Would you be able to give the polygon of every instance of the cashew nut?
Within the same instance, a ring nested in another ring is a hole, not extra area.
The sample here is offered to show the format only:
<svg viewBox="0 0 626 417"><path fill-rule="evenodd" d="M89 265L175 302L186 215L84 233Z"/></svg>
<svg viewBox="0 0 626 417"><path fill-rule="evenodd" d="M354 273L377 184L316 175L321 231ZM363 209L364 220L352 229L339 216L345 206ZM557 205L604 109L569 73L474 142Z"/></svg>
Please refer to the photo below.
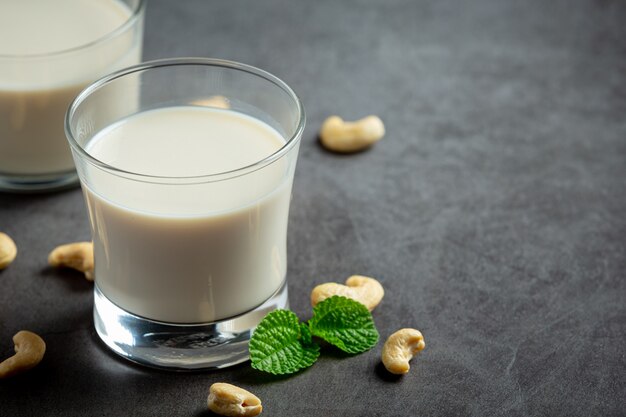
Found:
<svg viewBox="0 0 626 417"><path fill-rule="evenodd" d="M209 410L220 415L227 416L258 416L262 411L262 407L260 399L248 391L233 385L226 383L215 383L211 385L207 402Z"/></svg>
<svg viewBox="0 0 626 417"><path fill-rule="evenodd" d="M36 366L43 358L46 348L45 342L36 334L26 330L22 330L13 336L15 355L7 359L0 363L0 379L7 378L28 370Z"/></svg>
<svg viewBox="0 0 626 417"><path fill-rule="evenodd" d="M342 296L353 299L363 304L371 311L380 303L384 295L384 290L381 284L375 279L363 276L356 275L349 277L346 281L346 285L335 283L327 283L316 286L312 291L311 296L311 303L314 308L320 302L335 295Z"/></svg>
<svg viewBox="0 0 626 417"><path fill-rule="evenodd" d="M348 153L360 151L372 145L383 137L385 133L385 128L381 118L371 115L354 122L347 122L343 120L338 116L332 116L326 119L321 128L320 133L320 139L323 146L329 150L342 153Z"/></svg>
<svg viewBox="0 0 626 417"><path fill-rule="evenodd" d="M48 261L51 266L58 267L67 267L75 269L85 274L86 279L93 281L94 277L94 263L93 246L92 242L77 242L58 246L49 254Z"/></svg>
<svg viewBox="0 0 626 417"><path fill-rule="evenodd" d="M417 353L425 348L425 344L423 336L420 331L410 328L404 328L390 335L383 346L381 358L385 367L390 373L397 374L404 374L408 372L410 368L409 362Z"/></svg>
<svg viewBox="0 0 626 417"><path fill-rule="evenodd" d="M14 242L11 237L4 233L0 232L0 270L5 268L12 263L15 258L17 254L17 248Z"/></svg>
<svg viewBox="0 0 626 417"><path fill-rule="evenodd" d="M216 95L210 97L206 99L201 99L191 102L191 104L199 106L210 107L224 109L230 109L230 101L225 97L220 95Z"/></svg>

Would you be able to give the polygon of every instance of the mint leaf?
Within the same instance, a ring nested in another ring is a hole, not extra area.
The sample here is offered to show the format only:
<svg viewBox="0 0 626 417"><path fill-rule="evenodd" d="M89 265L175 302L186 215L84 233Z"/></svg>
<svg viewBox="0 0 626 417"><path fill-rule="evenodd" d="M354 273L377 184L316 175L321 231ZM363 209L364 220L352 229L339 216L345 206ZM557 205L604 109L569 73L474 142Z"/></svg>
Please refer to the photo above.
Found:
<svg viewBox="0 0 626 417"><path fill-rule="evenodd" d="M301 340L304 345L308 345L313 344L311 331L306 323L300 323L301 339Z"/></svg>
<svg viewBox="0 0 626 417"><path fill-rule="evenodd" d="M293 312L286 310L275 310L267 315L258 325L249 343L249 351L253 368L274 374L288 374L310 366L316 361L319 355L319 345L311 343L311 336L308 330L304 336L297 316ZM302 344L301 339L308 339L308 343Z"/></svg>
<svg viewBox="0 0 626 417"><path fill-rule="evenodd" d="M260 322L248 344L253 368L274 374L289 374L310 366L318 359L320 347L312 339L315 335L349 353L359 353L369 350L378 342L379 336L370 313L364 305L347 297L333 296L318 304L313 311L313 316L308 323L301 323L296 315L288 310L277 310L270 313Z"/></svg>
<svg viewBox="0 0 626 417"><path fill-rule="evenodd" d="M321 338L342 350L349 353L360 353L368 350L375 346L379 339L379 335L370 312L363 304L348 298L340 296L333 296L321 302L314 307L313 316L309 322L309 327L313 335Z"/></svg>

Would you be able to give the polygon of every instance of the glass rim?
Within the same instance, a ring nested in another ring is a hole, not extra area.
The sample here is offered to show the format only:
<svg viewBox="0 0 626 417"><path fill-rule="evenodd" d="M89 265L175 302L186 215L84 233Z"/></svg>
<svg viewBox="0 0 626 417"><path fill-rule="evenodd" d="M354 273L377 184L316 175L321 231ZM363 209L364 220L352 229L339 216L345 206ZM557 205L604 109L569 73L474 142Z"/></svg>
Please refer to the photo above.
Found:
<svg viewBox="0 0 626 417"><path fill-rule="evenodd" d="M146 7L147 0L138 0L139 2L132 12L132 13L124 23L113 30L98 38L87 43L70 48L56 51L32 54L4 54L0 53L0 60L33 60L67 55L81 51L101 44L115 37L119 34L125 31L130 27L134 25Z"/></svg>
<svg viewBox="0 0 626 417"><path fill-rule="evenodd" d="M266 166L282 158L300 139L304 129L306 118L305 111L300 99L289 85L269 72L250 65L228 60L211 58L193 58L173 58L153 60L119 70L101 78L90 84L78 94L70 104L65 117L65 133L71 147L82 158L94 166L116 175L140 181L154 183L184 183L213 182L233 178L253 172ZM70 123L77 109L91 94L110 83L124 76L157 68L172 67L178 66L201 66L218 67L245 72L262 78L280 88L287 93L294 102L298 115L298 122L293 132L280 148L266 157L247 165L230 170L207 174L188 176L167 176L146 174L122 169L101 161L94 157L79 144L75 137Z"/></svg>

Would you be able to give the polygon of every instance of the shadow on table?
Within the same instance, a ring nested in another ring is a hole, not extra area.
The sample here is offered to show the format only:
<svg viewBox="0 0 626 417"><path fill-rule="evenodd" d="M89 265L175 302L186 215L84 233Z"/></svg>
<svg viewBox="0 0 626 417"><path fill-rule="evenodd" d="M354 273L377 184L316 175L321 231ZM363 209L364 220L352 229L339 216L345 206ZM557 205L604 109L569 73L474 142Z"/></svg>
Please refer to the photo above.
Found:
<svg viewBox="0 0 626 417"><path fill-rule="evenodd" d="M194 417L214 417L219 415L212 412L207 409L205 410L200 410L191 415Z"/></svg>
<svg viewBox="0 0 626 417"><path fill-rule="evenodd" d="M378 378L385 382L397 382L402 379L402 375L391 374L385 367L381 360L380 360L376 366L375 371L375 372Z"/></svg>
<svg viewBox="0 0 626 417"><path fill-rule="evenodd" d="M84 273L68 268L57 268L48 266L42 269L40 275L46 278L57 279L65 284L70 291L78 293L89 292L93 291L93 282L86 279Z"/></svg>
<svg viewBox="0 0 626 417"><path fill-rule="evenodd" d="M44 201L53 199L76 192L80 192L80 188L77 186L71 188L47 192L41 192L37 193L31 192L16 192L0 191L0 206L4 209L10 209L14 207L22 207L34 203L38 204Z"/></svg>

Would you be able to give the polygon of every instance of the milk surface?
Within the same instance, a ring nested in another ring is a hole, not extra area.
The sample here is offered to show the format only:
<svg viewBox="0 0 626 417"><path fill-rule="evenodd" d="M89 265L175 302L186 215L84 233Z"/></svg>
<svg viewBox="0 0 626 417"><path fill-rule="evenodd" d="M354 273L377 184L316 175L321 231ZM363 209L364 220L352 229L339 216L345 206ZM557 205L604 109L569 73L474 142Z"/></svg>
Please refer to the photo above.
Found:
<svg viewBox="0 0 626 417"><path fill-rule="evenodd" d="M201 323L224 319L246 312L261 304L275 293L284 281L286 272L286 233L291 184L288 163L283 158L253 172L218 182L205 181L200 176L226 172L254 164L279 150L285 143L283 137L267 124L234 111L182 106L147 111L128 117L96 134L86 146L87 152L95 158L120 170L152 176L187 177L178 184L156 178L136 181L96 169L89 169L82 180L89 210L94 240L96 283L104 295L120 307L137 315L159 321L178 323Z"/></svg>
<svg viewBox="0 0 626 417"><path fill-rule="evenodd" d="M60 173L72 170L73 165L63 128L65 111L73 98L90 82L116 69L139 63L141 41L132 30L104 42L74 51L69 50L87 45L98 40L119 28L128 20L133 12L124 4L116 0L0 0L0 173L19 175ZM68 51L57 55L49 55L62 51ZM20 58L13 55L28 56Z"/></svg>

